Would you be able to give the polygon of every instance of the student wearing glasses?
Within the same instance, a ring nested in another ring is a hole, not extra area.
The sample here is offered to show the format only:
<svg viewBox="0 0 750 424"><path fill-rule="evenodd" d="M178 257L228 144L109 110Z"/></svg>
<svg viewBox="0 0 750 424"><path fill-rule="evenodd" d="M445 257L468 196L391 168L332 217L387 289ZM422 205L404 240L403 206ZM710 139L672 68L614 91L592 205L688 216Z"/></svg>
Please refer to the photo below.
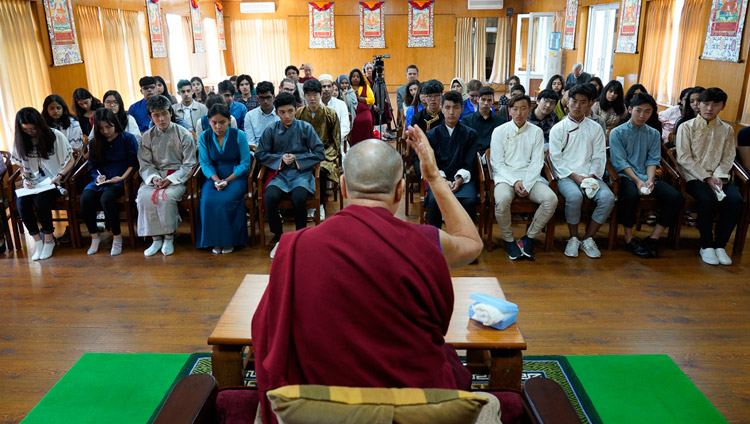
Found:
<svg viewBox="0 0 750 424"><path fill-rule="evenodd" d="M149 76L145 76L139 80L140 90L144 98L131 105L128 109L128 114L134 117L138 125L140 132L143 133L149 129L151 122L146 105L149 99L156 95L156 78Z"/></svg>
<svg viewBox="0 0 750 424"><path fill-rule="evenodd" d="M256 86L256 91L259 107L248 112L245 117L244 128L247 138L249 145L257 146L264 131L267 128L280 119L276 112L274 105L274 87L272 83L267 81L262 81Z"/></svg>

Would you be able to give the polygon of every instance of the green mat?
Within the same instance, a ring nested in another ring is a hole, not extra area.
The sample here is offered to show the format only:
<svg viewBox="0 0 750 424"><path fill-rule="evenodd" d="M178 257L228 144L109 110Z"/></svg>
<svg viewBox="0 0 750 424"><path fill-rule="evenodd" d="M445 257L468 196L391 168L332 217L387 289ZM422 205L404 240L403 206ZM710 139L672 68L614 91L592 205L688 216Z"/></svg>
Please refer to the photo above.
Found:
<svg viewBox="0 0 750 424"><path fill-rule="evenodd" d="M603 355L601 356L566 356L568 361L595 408L603 423L611 424L665 424L678 423L682 424L699 423L703 424L728 423L672 360L666 355Z"/></svg>
<svg viewBox="0 0 750 424"><path fill-rule="evenodd" d="M94 423L142 424L148 422L154 411L159 405L189 357L189 354L132 354L86 353L47 394L22 422L23 424L50 423L62 424L71 423L81 424Z"/></svg>

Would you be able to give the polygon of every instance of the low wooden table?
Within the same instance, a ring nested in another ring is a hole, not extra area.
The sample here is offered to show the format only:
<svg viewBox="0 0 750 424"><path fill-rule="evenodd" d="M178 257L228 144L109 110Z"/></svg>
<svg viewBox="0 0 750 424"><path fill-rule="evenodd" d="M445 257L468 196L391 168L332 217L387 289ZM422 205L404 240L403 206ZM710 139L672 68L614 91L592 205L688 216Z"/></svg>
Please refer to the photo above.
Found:
<svg viewBox="0 0 750 424"><path fill-rule="evenodd" d="M445 341L458 349L466 349L470 367L488 367L490 376L489 381L489 388L521 388L522 352L527 346L516 323L501 332L469 319L468 307L474 302L470 298L471 293L482 293L505 299L504 294L497 279L493 277L453 277L453 286L455 295L454 308ZM235 293L207 341L212 347L212 372L220 387L231 386L243 385L243 349L252 346L251 324L252 318L268 283L268 275L247 274Z"/></svg>

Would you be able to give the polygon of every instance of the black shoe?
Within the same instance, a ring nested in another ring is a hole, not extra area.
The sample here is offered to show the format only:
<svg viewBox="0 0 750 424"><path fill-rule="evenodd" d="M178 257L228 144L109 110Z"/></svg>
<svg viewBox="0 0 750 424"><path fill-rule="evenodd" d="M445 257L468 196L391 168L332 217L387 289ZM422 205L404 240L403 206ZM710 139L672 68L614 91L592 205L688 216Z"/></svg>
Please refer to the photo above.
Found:
<svg viewBox="0 0 750 424"><path fill-rule="evenodd" d="M478 258L474 259L471 263L470 261L469 265L477 265L478 263Z"/></svg>
<svg viewBox="0 0 750 424"><path fill-rule="evenodd" d="M280 241L281 235L282 234L275 234L273 238L270 240L270 244L274 244Z"/></svg>
<svg viewBox="0 0 750 424"><path fill-rule="evenodd" d="M510 259L513 260L517 260L522 258L523 254L517 243L515 241L511 242L505 242L506 248L506 250Z"/></svg>
<svg viewBox="0 0 750 424"><path fill-rule="evenodd" d="M66 227L66 229L64 233L61 237L57 238L57 242L60 243L71 243L70 232L70 228L68 227Z"/></svg>
<svg viewBox="0 0 750 424"><path fill-rule="evenodd" d="M659 240L651 237L646 237L645 239L641 240L640 245L646 250L651 253L651 257L658 258L658 250Z"/></svg>
<svg viewBox="0 0 750 424"><path fill-rule="evenodd" d="M653 257L651 252L642 246L638 239L632 238L630 242L626 244L627 248L636 256L642 258L651 258Z"/></svg>
<svg viewBox="0 0 750 424"><path fill-rule="evenodd" d="M526 236L524 236L518 241L518 245L524 257L534 261L533 246L533 240Z"/></svg>

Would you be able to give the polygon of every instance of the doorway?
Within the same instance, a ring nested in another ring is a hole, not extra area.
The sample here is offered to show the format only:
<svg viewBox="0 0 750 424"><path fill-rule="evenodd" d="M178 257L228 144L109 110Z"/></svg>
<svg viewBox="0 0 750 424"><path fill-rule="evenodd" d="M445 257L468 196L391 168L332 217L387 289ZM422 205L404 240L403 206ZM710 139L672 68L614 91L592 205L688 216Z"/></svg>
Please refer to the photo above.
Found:
<svg viewBox="0 0 750 424"><path fill-rule="evenodd" d="M600 78L605 84L611 80L612 68L614 53L614 43L619 3L610 3L612 4L594 5L589 8L588 24L585 57L584 70L589 73Z"/></svg>

